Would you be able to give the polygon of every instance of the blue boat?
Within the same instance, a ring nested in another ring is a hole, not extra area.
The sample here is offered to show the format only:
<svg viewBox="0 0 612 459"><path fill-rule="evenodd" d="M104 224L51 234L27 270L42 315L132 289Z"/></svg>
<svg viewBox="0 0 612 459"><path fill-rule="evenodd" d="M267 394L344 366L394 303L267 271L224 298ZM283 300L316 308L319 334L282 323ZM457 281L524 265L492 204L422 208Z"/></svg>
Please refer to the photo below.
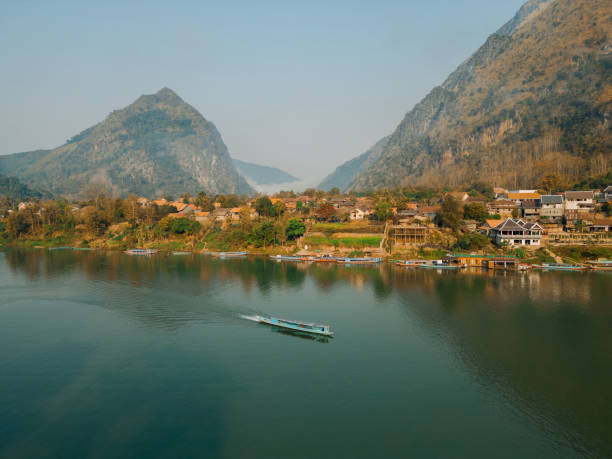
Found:
<svg viewBox="0 0 612 459"><path fill-rule="evenodd" d="M382 258L372 258L368 257L360 258L355 258L346 257L342 258L337 258L336 261L337 263L348 264L378 264L382 262Z"/></svg>
<svg viewBox="0 0 612 459"><path fill-rule="evenodd" d="M275 255L271 255L270 258L275 260L284 261L303 261L304 257L302 256L293 256Z"/></svg>
<svg viewBox="0 0 612 459"><path fill-rule="evenodd" d="M565 270L578 271L587 270L587 266L575 264L555 263L543 263L541 264L534 264L532 268L547 270Z"/></svg>
<svg viewBox="0 0 612 459"><path fill-rule="evenodd" d="M267 317L256 315L252 319L258 322L280 328L290 330L325 336L333 337L334 333L330 331L330 325L325 325L317 324L298 321L286 320L273 317Z"/></svg>
<svg viewBox="0 0 612 459"><path fill-rule="evenodd" d="M431 269L456 269L459 267L456 265L452 265L443 263L441 260L436 260L434 263L430 264L423 264L419 265L420 268Z"/></svg>
<svg viewBox="0 0 612 459"><path fill-rule="evenodd" d="M212 256L219 257L219 258L238 257L242 257L247 255L247 251L242 251L238 252L222 252L212 253Z"/></svg>

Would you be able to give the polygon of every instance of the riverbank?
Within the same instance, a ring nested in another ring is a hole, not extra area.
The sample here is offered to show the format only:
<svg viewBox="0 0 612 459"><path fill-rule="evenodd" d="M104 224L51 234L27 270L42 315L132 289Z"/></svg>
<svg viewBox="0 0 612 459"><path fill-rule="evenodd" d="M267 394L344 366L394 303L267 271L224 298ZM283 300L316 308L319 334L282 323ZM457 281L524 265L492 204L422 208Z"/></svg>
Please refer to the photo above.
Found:
<svg viewBox="0 0 612 459"><path fill-rule="evenodd" d="M124 241L115 241L111 239L90 239L75 237L56 236L52 238L22 238L14 240L0 240L0 247L17 247L46 249L57 248L90 249L117 251L123 251L133 248L154 249L163 252L217 253L225 250L206 247L205 243L193 237L188 237L180 239L147 241L140 244L128 244ZM390 253L379 252L377 247L366 247L362 250L348 247L327 247L328 250L299 248L296 243L289 245L260 248L250 247L238 247L231 250L243 250L254 256L288 255L317 256L353 257L374 256L382 258L386 262L394 262L407 259L429 261L440 259L458 251L441 247L423 247L416 249L397 251ZM536 250L500 248L472 254L517 258L523 264L559 263L577 263L581 264L600 259L612 259L612 247L602 246L586 246L568 246L542 247Z"/></svg>

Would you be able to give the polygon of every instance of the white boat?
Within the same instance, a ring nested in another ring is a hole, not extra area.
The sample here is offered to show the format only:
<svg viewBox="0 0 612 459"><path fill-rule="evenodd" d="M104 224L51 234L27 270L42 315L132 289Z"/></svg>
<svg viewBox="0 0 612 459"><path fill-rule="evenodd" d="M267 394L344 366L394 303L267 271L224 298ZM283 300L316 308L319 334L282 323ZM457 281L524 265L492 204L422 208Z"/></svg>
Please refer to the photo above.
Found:
<svg viewBox="0 0 612 459"><path fill-rule="evenodd" d="M158 252L154 249L130 249L123 252L130 255L152 255Z"/></svg>
<svg viewBox="0 0 612 459"><path fill-rule="evenodd" d="M305 322L281 319L273 317L267 317L256 315L252 319L258 322L273 326L290 330L333 337L334 333L330 331L330 326Z"/></svg>

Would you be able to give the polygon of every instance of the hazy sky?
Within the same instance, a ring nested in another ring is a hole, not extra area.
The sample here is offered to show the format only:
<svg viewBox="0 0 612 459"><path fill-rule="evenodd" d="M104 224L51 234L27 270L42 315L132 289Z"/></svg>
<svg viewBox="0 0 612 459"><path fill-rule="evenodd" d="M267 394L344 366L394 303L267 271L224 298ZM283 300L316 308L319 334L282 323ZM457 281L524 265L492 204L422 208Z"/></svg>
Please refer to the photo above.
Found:
<svg viewBox="0 0 612 459"><path fill-rule="evenodd" d="M342 1L248 1L132 2L122 1L36 2L3 0L0 10L0 154L60 146L70 137L106 117L112 110L124 107L143 94L153 93L167 85L217 126L233 157L261 164L278 166L301 178L321 178L343 162L359 154L383 136L391 133L407 111L484 42L487 36L513 16L523 2L519 0Z"/></svg>

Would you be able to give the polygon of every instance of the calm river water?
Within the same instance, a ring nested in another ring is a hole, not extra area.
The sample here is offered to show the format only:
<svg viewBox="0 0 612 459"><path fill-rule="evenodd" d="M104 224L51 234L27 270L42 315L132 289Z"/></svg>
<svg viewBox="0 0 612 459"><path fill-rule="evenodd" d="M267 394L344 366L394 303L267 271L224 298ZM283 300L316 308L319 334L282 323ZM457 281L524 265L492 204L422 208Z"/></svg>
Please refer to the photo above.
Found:
<svg viewBox="0 0 612 459"><path fill-rule="evenodd" d="M540 272L497 274L486 272L445 272L389 266L371 267L297 264L258 258L219 260L200 255L136 257L115 253L5 249L0 252L0 458L79 457L280 457L470 457L612 457L612 273ZM312 339L285 333L242 319L240 315L258 313L330 324L337 335L332 339Z"/></svg>

